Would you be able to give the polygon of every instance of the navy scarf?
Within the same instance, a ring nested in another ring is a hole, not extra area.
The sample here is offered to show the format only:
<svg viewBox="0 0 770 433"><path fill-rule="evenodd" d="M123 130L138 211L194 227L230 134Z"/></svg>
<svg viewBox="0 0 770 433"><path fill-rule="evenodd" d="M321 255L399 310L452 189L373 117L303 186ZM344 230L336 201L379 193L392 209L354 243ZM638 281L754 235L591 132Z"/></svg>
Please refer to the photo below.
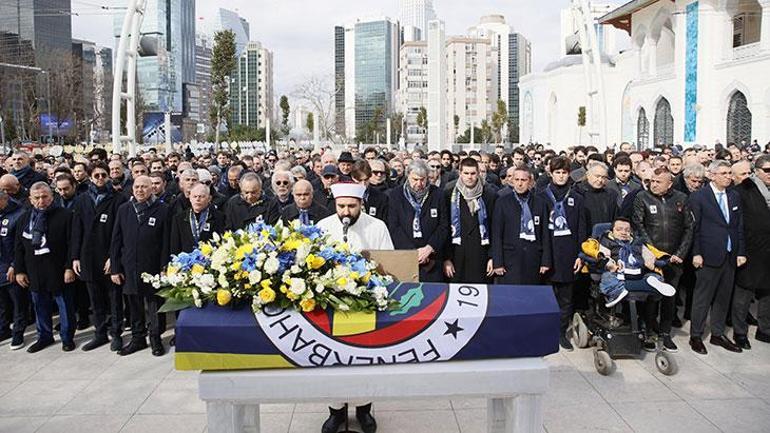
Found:
<svg viewBox="0 0 770 433"><path fill-rule="evenodd" d="M404 184L403 191L404 195L414 210L414 215L412 224L413 236L416 239L422 238L421 224L420 221L422 207L428 196L429 188L431 187L427 186L423 191L418 192L409 187L408 182Z"/></svg>
<svg viewBox="0 0 770 433"><path fill-rule="evenodd" d="M189 216L191 231L194 240L194 244L198 244L200 239L200 235L205 228L209 213L210 206L200 212L199 216L196 217L195 212L191 208L190 211Z"/></svg>
<svg viewBox="0 0 770 433"><path fill-rule="evenodd" d="M59 204L54 201L51 205L44 209L32 208L29 222L28 233L31 234L31 243L34 248L38 249L43 247L43 241L46 236L48 228L48 224L47 219L51 212L59 208Z"/></svg>
<svg viewBox="0 0 770 433"><path fill-rule="evenodd" d="M460 192L457 187L453 189L451 200L451 206L450 211L451 223L452 243L458 245L462 245L461 232L460 200L465 198ZM488 220L487 212L482 195L476 199L478 210L476 214L478 220L481 239L481 245L489 245L489 233L487 224Z"/></svg>
<svg viewBox="0 0 770 433"><path fill-rule="evenodd" d="M524 240L534 242L536 239L533 216L528 201L530 196L528 194L522 197L514 191L513 195L518 202L521 208L520 229L519 237Z"/></svg>
<svg viewBox="0 0 770 433"><path fill-rule="evenodd" d="M546 188L546 194L553 206L553 209L549 217L549 226L548 228L554 232L554 236L564 236L571 235L571 231L568 225L566 210L564 203L568 198L571 190L567 187L566 192L559 200L554 192L558 194L562 188L551 183Z"/></svg>

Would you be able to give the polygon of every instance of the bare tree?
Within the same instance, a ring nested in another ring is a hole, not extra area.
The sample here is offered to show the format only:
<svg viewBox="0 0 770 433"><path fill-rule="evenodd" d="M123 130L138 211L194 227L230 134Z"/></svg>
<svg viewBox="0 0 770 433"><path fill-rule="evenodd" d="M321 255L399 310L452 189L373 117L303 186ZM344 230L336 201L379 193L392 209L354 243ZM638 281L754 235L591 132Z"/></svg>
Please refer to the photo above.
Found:
<svg viewBox="0 0 770 433"><path fill-rule="evenodd" d="M324 139L334 141L335 137L334 112L334 107L335 95L342 89L336 88L332 75L315 75L309 77L305 82L297 86L292 93L292 96L305 102L315 114L314 120L317 124L319 129L321 138Z"/></svg>

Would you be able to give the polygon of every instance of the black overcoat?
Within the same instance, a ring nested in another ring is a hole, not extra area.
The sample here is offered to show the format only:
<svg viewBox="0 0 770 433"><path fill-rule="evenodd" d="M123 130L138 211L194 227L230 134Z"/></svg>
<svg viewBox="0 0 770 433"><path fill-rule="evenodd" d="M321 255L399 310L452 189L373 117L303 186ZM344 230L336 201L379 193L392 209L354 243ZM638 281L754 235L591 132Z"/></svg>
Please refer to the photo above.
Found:
<svg viewBox="0 0 770 433"><path fill-rule="evenodd" d="M364 201L364 208L366 213L387 223L387 217L389 205L387 194L371 187L368 187L366 191L367 195Z"/></svg>
<svg viewBox="0 0 770 433"><path fill-rule="evenodd" d="M455 269L455 274L450 282L457 283L486 283L491 282L486 275L487 262L491 258L490 253L492 220L496 198L496 188L486 183L481 197L487 211L487 220L486 225L490 244L481 246L481 234L478 216L471 213L466 201L461 196L459 201L461 236L461 244L457 245L452 242L451 226L452 189L445 194L445 211L447 215L450 235L446 242L445 253L442 260L451 260Z"/></svg>
<svg viewBox="0 0 770 433"><path fill-rule="evenodd" d="M14 271L18 274L27 274L29 278L31 291L44 291L55 294L59 294L64 286L64 273L66 269L70 269L70 251L72 211L59 207L51 211L47 218L47 230L45 242L45 247L51 251L41 255L36 255L30 239L24 236L24 232L28 232L32 211L28 209L21 218L16 233Z"/></svg>
<svg viewBox="0 0 770 433"><path fill-rule="evenodd" d="M123 194L113 193L106 197L96 206L90 194L85 193L78 196L73 207L72 236L72 246L71 250L72 260L80 260L81 268L80 280L90 282L99 281L104 273L104 264L110 256L113 231L119 207L127 201Z"/></svg>
<svg viewBox="0 0 770 433"><path fill-rule="evenodd" d="M316 224L321 220L332 214L332 211L315 202L312 202L310 207L308 210L310 222L312 224ZM286 224L299 218L299 210L297 207L296 203L292 203L292 204L283 209L281 213L281 220Z"/></svg>
<svg viewBox="0 0 770 433"><path fill-rule="evenodd" d="M194 239L189 219L191 211L178 213L172 217L170 229L169 249L169 253L173 255L183 252L191 252L198 246ZM211 204L204 226L201 229L200 237L199 241L209 241L215 232L221 235L225 232L225 215Z"/></svg>
<svg viewBox="0 0 770 433"><path fill-rule="evenodd" d="M551 246L553 260L551 269L546 275L549 280L556 283L565 283L574 282L577 277L573 269L576 260L581 247L581 243L586 239L587 228L586 213L584 207L584 200L582 194L573 187L564 199L567 222L571 235L554 236L553 230L548 229L551 237ZM540 197L547 205L547 213L546 224L547 224L554 206L544 191L540 191Z"/></svg>
<svg viewBox="0 0 770 433"><path fill-rule="evenodd" d="M743 212L743 223L747 260L746 265L738 269L736 276L736 283L742 287L751 290L762 289L766 291L770 290L770 210L758 188L751 179L747 179L735 188L740 195Z"/></svg>
<svg viewBox="0 0 770 433"><path fill-rule="evenodd" d="M232 230L244 229L250 224L255 222L260 215L266 224L273 225L277 222L280 217L280 206L275 198L267 198L264 194L255 205L251 205L245 201L239 194L229 199L225 207L226 223L226 229Z"/></svg>

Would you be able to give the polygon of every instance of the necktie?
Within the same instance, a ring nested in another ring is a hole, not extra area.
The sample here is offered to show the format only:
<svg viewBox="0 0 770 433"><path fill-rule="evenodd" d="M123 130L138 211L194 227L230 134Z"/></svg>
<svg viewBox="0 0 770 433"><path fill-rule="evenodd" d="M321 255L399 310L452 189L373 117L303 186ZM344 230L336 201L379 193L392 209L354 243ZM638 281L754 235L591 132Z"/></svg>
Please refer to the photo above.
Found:
<svg viewBox="0 0 770 433"><path fill-rule="evenodd" d="M729 211L726 197L724 192L719 192L718 195L720 209L726 222L729 224L730 220L729 215ZM727 251L731 253L731 239L728 233L727 247Z"/></svg>
<svg viewBox="0 0 770 433"><path fill-rule="evenodd" d="M300 223L303 225L308 225L310 224L308 212L307 210L301 210L299 211Z"/></svg>

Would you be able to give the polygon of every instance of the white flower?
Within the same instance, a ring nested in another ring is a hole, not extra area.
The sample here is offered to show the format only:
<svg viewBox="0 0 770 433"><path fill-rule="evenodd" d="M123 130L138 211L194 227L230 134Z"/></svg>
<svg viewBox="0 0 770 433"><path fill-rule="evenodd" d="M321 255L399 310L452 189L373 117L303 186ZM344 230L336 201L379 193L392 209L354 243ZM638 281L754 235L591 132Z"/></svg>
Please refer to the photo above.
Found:
<svg viewBox="0 0 770 433"><path fill-rule="evenodd" d="M317 283L315 289L316 293L320 294L324 292L325 288L325 286L321 283Z"/></svg>
<svg viewBox="0 0 770 433"><path fill-rule="evenodd" d="M219 285L223 288L227 288L229 287L229 283L226 277L226 274L223 273L219 275L218 281Z"/></svg>
<svg viewBox="0 0 770 433"><path fill-rule="evenodd" d="M196 284L201 290L204 294L209 294L214 288L216 284L216 281L213 275L209 274L204 274L197 277L197 282Z"/></svg>
<svg viewBox="0 0 770 433"><path fill-rule="evenodd" d="M309 254L311 250L311 244L309 243L304 243L304 242L297 248L296 255L296 263L300 263L304 262L306 258Z"/></svg>
<svg viewBox="0 0 770 433"><path fill-rule="evenodd" d="M260 271L258 270L254 270L249 273L249 283L253 285L258 284L262 281L262 275Z"/></svg>
<svg viewBox="0 0 770 433"><path fill-rule="evenodd" d="M297 295L302 295L306 290L306 285L304 280L302 279L296 278L292 278L290 281L290 286L289 288L291 292Z"/></svg>
<svg viewBox="0 0 770 433"><path fill-rule="evenodd" d="M349 311L350 307L348 305L344 303L340 303L337 307L340 311Z"/></svg>
<svg viewBox="0 0 770 433"><path fill-rule="evenodd" d="M264 270L267 274L272 275L273 275L278 271L279 267L279 262L277 258L273 257L269 257L265 262L264 266Z"/></svg>
<svg viewBox="0 0 770 433"><path fill-rule="evenodd" d="M385 299L388 295L388 293L386 288L381 286L376 286L372 291L373 294L378 301L382 299Z"/></svg>
<svg viewBox="0 0 770 433"><path fill-rule="evenodd" d="M196 299L194 300L194 304L197 308L201 308L203 307L203 303L202 300L198 299Z"/></svg>
<svg viewBox="0 0 770 433"><path fill-rule="evenodd" d="M290 269L291 273L294 274L299 274L302 272L300 267L297 265L292 265L292 267Z"/></svg>

